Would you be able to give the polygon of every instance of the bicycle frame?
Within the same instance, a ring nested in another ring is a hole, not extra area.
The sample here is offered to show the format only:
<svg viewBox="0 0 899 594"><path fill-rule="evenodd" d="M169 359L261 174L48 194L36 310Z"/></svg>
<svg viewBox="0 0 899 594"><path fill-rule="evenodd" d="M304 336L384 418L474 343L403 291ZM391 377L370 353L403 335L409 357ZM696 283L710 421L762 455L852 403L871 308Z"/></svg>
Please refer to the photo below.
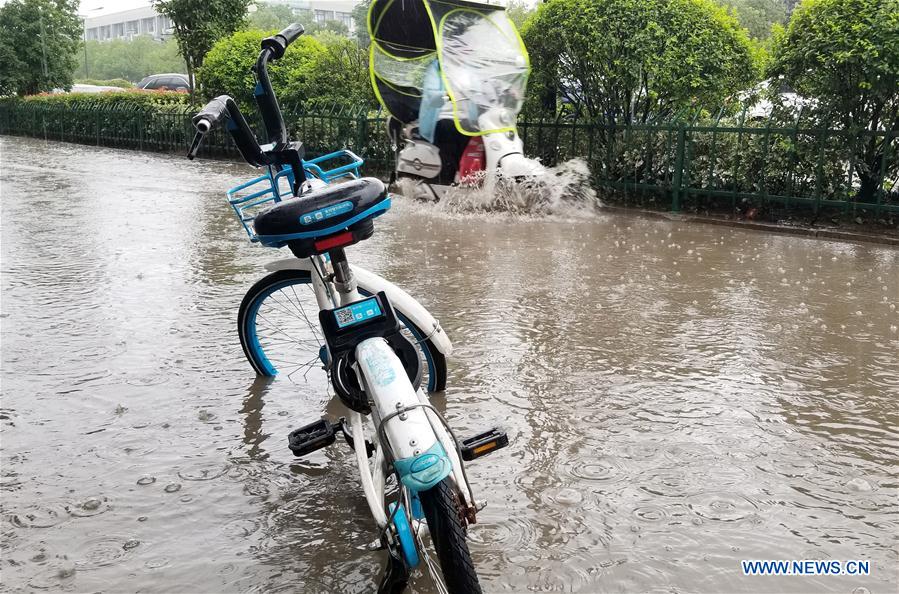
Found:
<svg viewBox="0 0 899 594"><path fill-rule="evenodd" d="M427 455L443 457L448 468L438 475L432 468L429 482L421 485L425 488L451 474L467 508L476 506L464 472L455 441L422 389L415 390L397 356L383 338L371 338L360 343L356 350L357 358L356 373L361 385L374 403L371 416L376 437L373 464L369 462L362 414L349 410L349 422L352 432L355 455L367 504L379 529L384 530L390 522L385 496L389 462L417 459ZM421 328L431 328L430 340L446 355L453 347L436 320L406 292L373 273L357 267L351 267L352 273L364 290L372 294L384 291L391 302ZM355 287L348 291L338 291L329 278L330 262L322 255L306 259L295 258L276 262L266 266L271 270L296 269L312 271L312 283L319 310L328 310L358 301L363 297ZM417 490L409 487L419 478L413 473L402 476L398 486L406 503L407 520L416 532L423 524L422 519L413 517L411 501Z"/></svg>

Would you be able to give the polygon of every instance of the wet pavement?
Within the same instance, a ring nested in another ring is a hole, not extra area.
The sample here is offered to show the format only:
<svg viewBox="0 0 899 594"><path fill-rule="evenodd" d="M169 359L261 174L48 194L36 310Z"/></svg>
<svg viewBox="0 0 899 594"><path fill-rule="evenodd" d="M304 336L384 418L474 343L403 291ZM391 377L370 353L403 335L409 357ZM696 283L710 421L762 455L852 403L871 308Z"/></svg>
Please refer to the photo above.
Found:
<svg viewBox="0 0 899 594"><path fill-rule="evenodd" d="M436 313L455 344L446 395L435 399L462 435L498 423L509 431L511 447L469 465L473 484L489 502L471 533L474 560L486 592L896 592L899 518L899 250L657 220L577 213L545 218L460 214L398 199L367 242L349 249L350 258L404 287ZM246 289L265 274L263 264L288 255L248 243L222 193L253 172L241 165L4 137L0 138L2 191L2 482L2 591L143 592L373 592L384 554L365 549L376 538L348 448L334 447L299 461L285 447L289 430L340 408L315 383L256 380L242 353L235 329L236 310ZM870 560L870 576L745 577L741 559ZM410 591L431 593L434 584L421 575Z"/></svg>

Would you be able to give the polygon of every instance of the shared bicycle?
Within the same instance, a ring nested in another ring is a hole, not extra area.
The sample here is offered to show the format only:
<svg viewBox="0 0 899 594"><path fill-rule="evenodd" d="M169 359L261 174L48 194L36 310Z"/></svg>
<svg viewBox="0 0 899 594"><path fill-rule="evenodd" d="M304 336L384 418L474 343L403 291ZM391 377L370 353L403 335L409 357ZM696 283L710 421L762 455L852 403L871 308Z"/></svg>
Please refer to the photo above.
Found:
<svg viewBox="0 0 899 594"><path fill-rule="evenodd" d="M227 128L244 160L265 173L228 191L228 200L251 241L267 247L289 249L294 257L270 263L269 274L250 287L238 310L238 333L245 355L258 375L283 375L295 381L322 373L347 412L337 419L322 418L289 433L288 446L295 456L305 456L334 444L341 436L354 452L364 495L388 559L378 591L403 592L417 566L429 571L441 592L478 594L481 590L465 537L483 504L475 498L464 464L508 445L506 433L494 428L467 439L458 439L442 414L431 404L427 393L444 390L447 379L446 360L453 346L437 320L407 292L372 272L349 263L346 249L373 236L375 220L390 210L392 198L382 180L360 175L363 159L345 149L306 160L302 142L289 139L286 125L268 75L268 64L281 58L288 46L303 33L303 26L295 24L264 40L253 71L257 82L254 94L268 141L261 145L234 100L225 94L212 100L192 119L197 132L187 156L194 159L205 135L217 127Z"/></svg>

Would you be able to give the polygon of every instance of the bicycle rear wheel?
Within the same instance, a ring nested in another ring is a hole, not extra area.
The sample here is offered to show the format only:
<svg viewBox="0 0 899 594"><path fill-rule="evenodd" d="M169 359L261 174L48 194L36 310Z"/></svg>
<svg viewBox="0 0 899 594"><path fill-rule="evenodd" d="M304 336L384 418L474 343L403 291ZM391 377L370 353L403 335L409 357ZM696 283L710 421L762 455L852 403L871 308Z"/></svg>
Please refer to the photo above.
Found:
<svg viewBox="0 0 899 594"><path fill-rule="evenodd" d="M318 308L311 282L311 272L304 270L280 270L266 276L253 285L244 297L238 312L238 332L245 355L257 374L265 376L285 375L296 380L301 376L306 380L327 381L322 367L326 360L325 341L319 325ZM422 385L430 392L444 390L446 383L446 359L422 330L410 321L401 311L397 311L402 333L415 345L422 360ZM360 293L367 295L366 291L360 288Z"/></svg>
<svg viewBox="0 0 899 594"><path fill-rule="evenodd" d="M437 554L444 580L450 594L481 594L481 589L466 541L466 529L459 500L452 480L448 477L429 490L419 492L418 496L427 522L432 542Z"/></svg>

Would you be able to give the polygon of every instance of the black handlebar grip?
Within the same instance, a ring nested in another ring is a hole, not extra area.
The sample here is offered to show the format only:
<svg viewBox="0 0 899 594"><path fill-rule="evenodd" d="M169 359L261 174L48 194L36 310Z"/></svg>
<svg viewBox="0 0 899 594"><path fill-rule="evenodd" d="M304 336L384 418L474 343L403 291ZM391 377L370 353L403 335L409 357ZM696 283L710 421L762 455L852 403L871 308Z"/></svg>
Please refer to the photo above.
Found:
<svg viewBox="0 0 899 594"><path fill-rule="evenodd" d="M261 46L263 50L268 49L271 51L271 59L276 60L282 57L287 47L304 33L304 28L302 24L298 23L293 23L274 36L263 39Z"/></svg>
<svg viewBox="0 0 899 594"><path fill-rule="evenodd" d="M192 118L192 122L199 132L206 133L216 126L219 122L227 113L227 102L230 98L226 94L213 99L206 104L201 111ZM205 129L200 129L206 126L205 121L209 126Z"/></svg>

